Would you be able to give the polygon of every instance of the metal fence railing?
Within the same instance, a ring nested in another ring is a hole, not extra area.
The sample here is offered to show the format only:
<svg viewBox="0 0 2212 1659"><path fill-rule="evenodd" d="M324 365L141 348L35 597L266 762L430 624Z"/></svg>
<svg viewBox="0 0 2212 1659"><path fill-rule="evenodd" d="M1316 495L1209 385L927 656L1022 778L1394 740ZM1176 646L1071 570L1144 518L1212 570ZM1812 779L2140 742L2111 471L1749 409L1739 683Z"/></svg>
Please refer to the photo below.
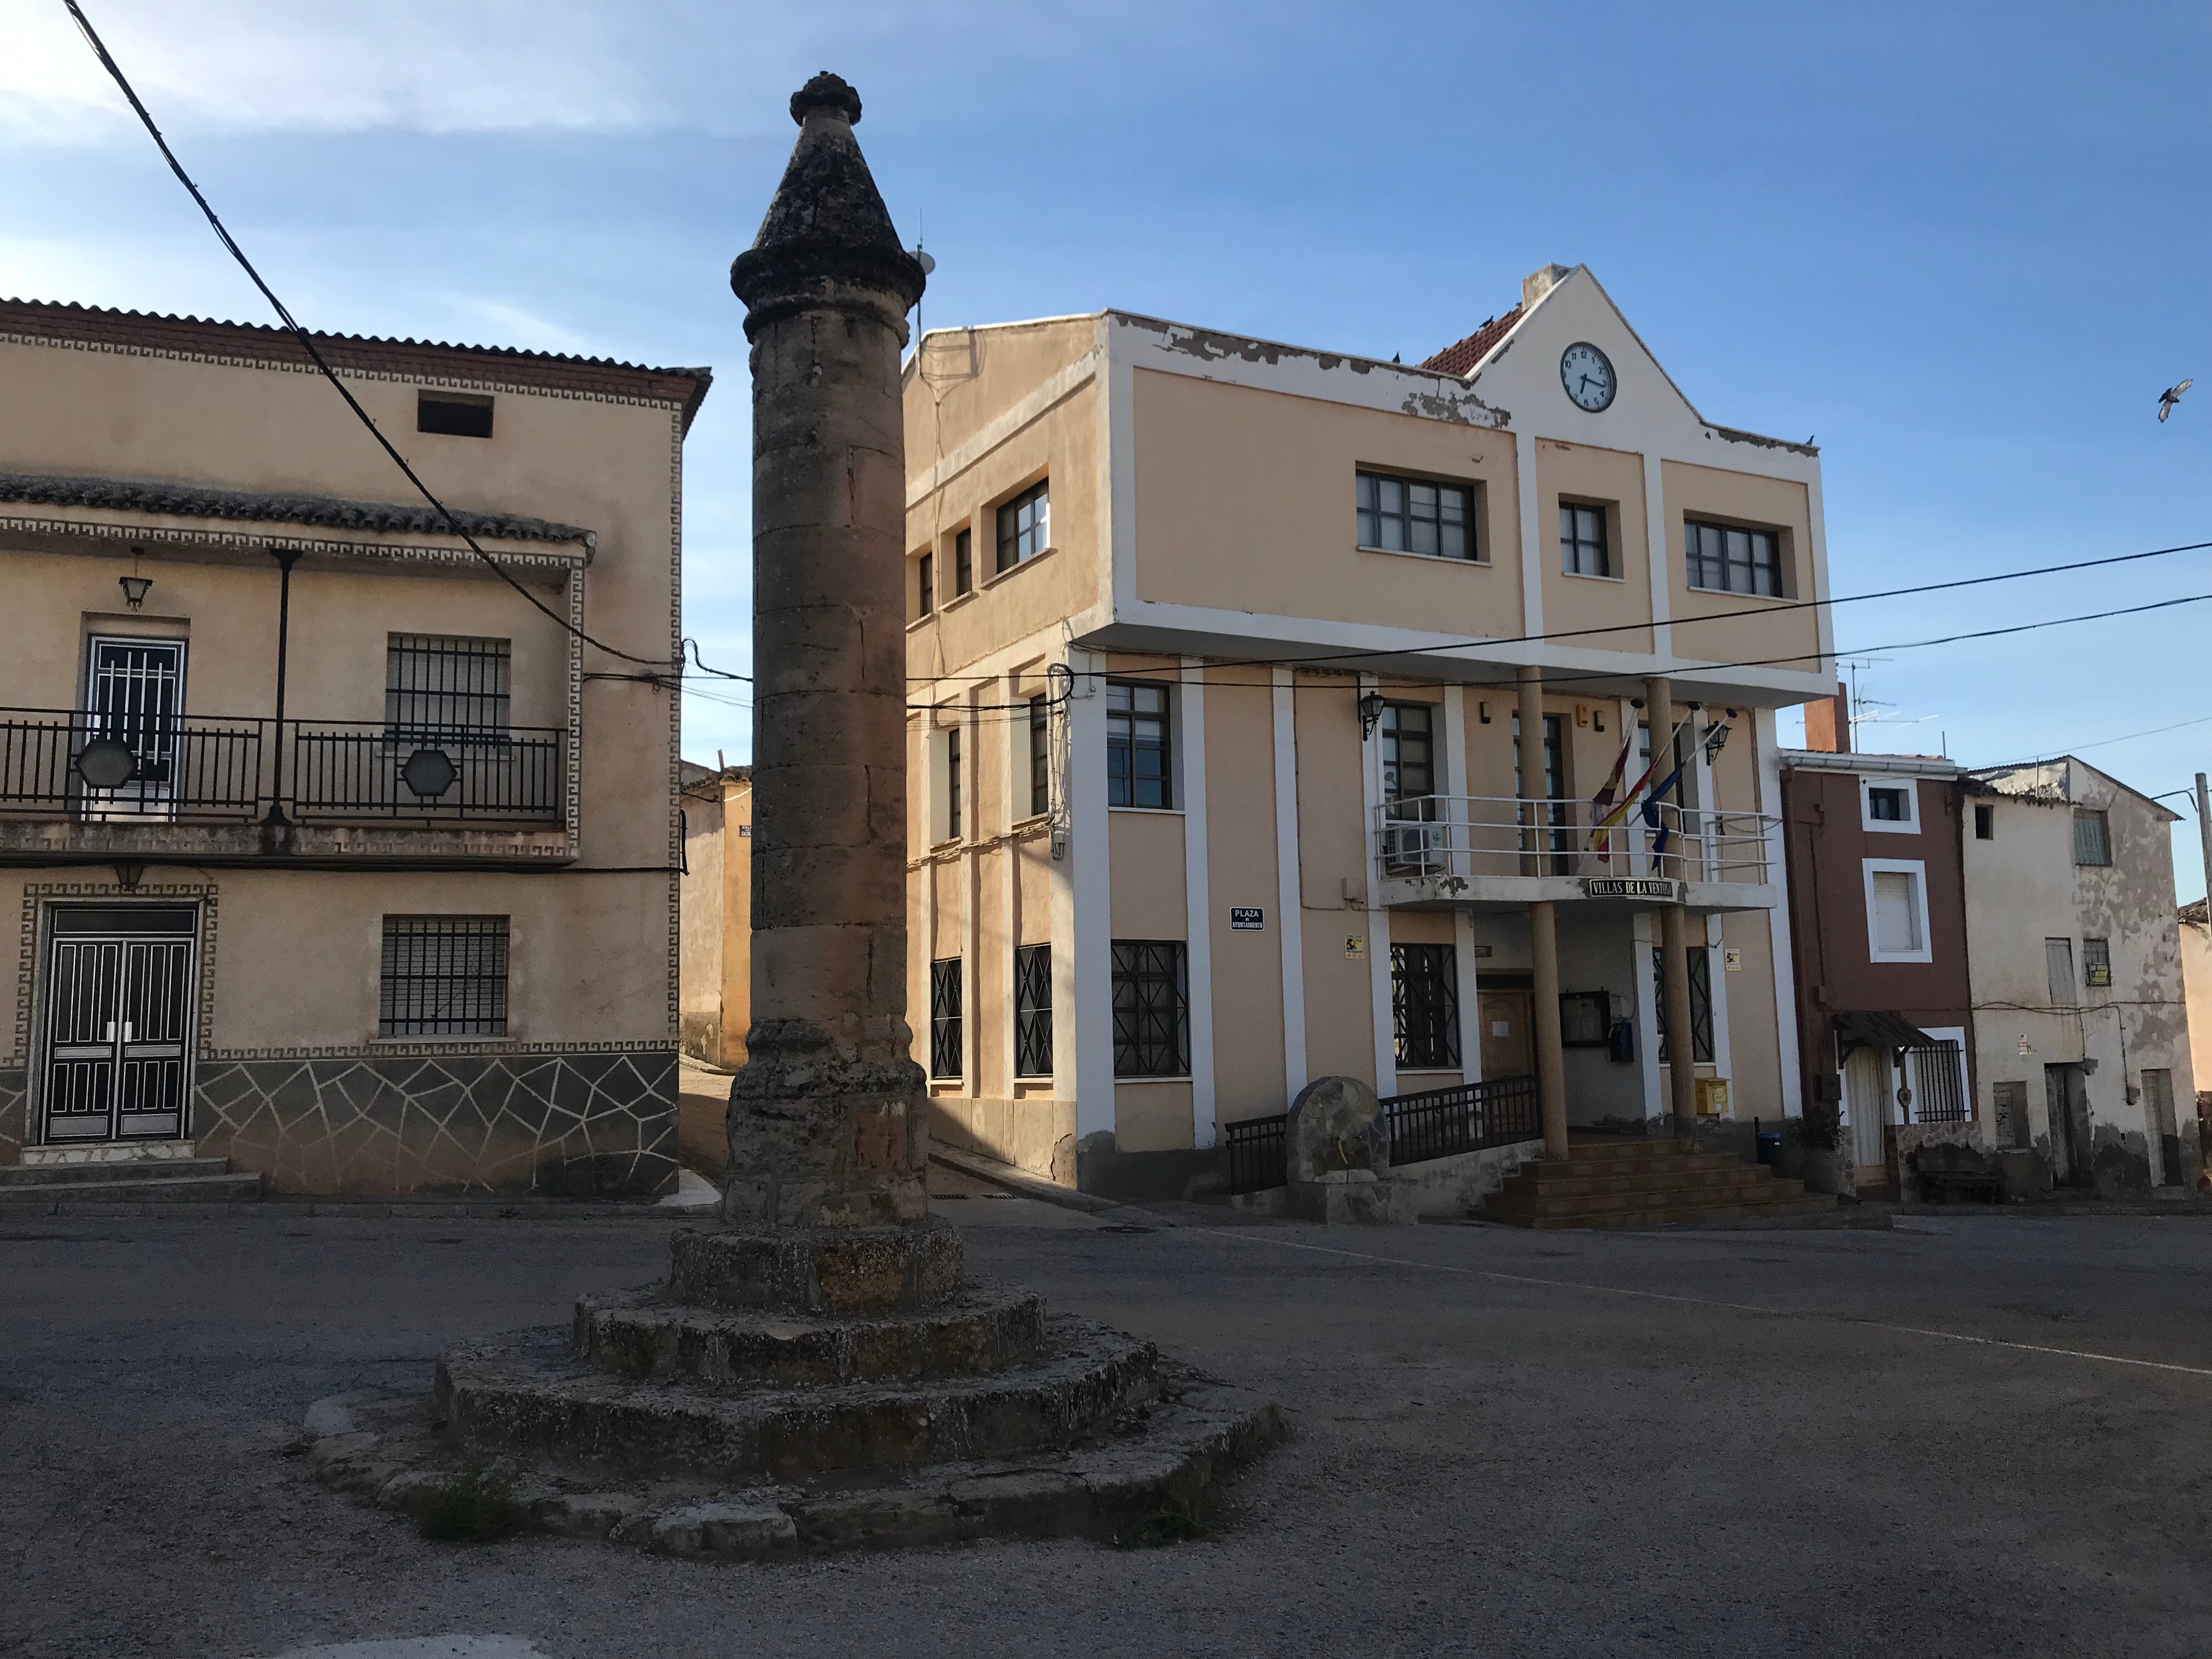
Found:
<svg viewBox="0 0 2212 1659"><path fill-rule="evenodd" d="M1395 1167L1541 1137L1542 1130L1535 1078L1522 1074L1383 1098L1382 1115L1390 1133L1390 1163Z"/></svg>
<svg viewBox="0 0 2212 1659"><path fill-rule="evenodd" d="M1521 1075L1382 1098L1380 1115L1389 1135L1389 1159L1393 1167L1541 1138L1542 1132L1535 1078ZM1287 1184L1287 1112L1225 1124L1222 1129L1230 1192L1234 1194L1256 1192Z"/></svg>
<svg viewBox="0 0 2212 1659"><path fill-rule="evenodd" d="M1374 807L1379 872L1386 878L1470 879L1485 877L1641 877L1762 884L1771 880L1771 838L1779 821L1774 815L1659 804L1650 823L1639 811L1611 825L1589 801L1430 795L1392 799Z"/></svg>
<svg viewBox="0 0 2212 1659"><path fill-rule="evenodd" d="M1223 1133L1228 1164L1229 1191L1233 1194L1255 1192L1286 1184L1286 1139L1287 1113L1224 1124Z"/></svg>
<svg viewBox="0 0 2212 1659"><path fill-rule="evenodd" d="M339 722L38 709L0 709L0 815L100 822L252 823L276 804L295 821L320 823L494 821L544 823L563 817L567 777L566 732L557 729L398 730L380 722Z"/></svg>
<svg viewBox="0 0 2212 1659"><path fill-rule="evenodd" d="M250 822L259 815L268 721L132 713L117 715L68 710L0 709L0 814L97 821Z"/></svg>

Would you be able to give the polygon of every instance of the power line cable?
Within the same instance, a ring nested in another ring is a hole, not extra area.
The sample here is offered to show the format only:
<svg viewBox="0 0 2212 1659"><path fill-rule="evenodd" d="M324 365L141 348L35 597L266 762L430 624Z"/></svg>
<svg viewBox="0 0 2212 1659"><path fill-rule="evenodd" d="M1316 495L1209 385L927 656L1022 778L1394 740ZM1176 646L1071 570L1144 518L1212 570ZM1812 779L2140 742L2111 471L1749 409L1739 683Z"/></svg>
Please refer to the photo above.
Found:
<svg viewBox="0 0 2212 1659"><path fill-rule="evenodd" d="M1665 625L1672 628L1755 616L1771 617L1797 611L1917 595L2138 562L2212 548L2212 540L1851 595L1778 602L1693 617L1671 618ZM1413 655L1487 646L1522 645L1626 632L1648 631L1659 624L1649 620L1515 636L1473 636L1425 646L1367 649L1289 657L1231 659L1208 662L1208 666L1305 666L1328 662ZM909 676L921 683L991 679L997 676ZM1095 678L1116 671L1087 670L1075 672Z"/></svg>
<svg viewBox="0 0 2212 1659"><path fill-rule="evenodd" d="M176 157L153 118L76 0L62 0L77 27L152 138L173 173L187 191L221 241L303 348L318 369L425 501L442 517L450 531L512 589L542 614L581 641L620 659L652 666L659 665L660 659L639 656L606 644L556 613L485 551L440 498L427 485L330 367L313 338L264 280Z"/></svg>

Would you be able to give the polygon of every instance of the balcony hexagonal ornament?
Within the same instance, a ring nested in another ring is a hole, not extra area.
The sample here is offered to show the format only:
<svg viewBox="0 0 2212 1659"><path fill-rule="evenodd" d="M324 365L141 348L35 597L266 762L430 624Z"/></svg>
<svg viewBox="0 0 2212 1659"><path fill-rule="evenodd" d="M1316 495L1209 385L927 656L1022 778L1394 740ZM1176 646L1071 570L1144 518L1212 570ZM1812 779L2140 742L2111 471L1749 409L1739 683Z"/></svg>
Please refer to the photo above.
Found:
<svg viewBox="0 0 2212 1659"><path fill-rule="evenodd" d="M451 757L441 750L425 748L416 750L401 767L401 780L419 799L432 799L443 796L457 781L458 771Z"/></svg>
<svg viewBox="0 0 2212 1659"><path fill-rule="evenodd" d="M113 790L125 786L136 777L139 769L139 757L128 744L115 738L101 736L90 739L78 754L74 766L86 786L99 790Z"/></svg>

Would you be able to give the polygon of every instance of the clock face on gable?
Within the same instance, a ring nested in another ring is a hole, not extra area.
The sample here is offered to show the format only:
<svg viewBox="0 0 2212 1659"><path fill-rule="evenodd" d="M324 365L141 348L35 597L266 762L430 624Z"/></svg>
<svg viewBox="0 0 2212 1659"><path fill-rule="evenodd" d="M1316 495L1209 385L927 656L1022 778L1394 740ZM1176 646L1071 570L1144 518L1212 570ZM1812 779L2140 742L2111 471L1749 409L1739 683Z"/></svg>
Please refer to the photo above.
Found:
<svg viewBox="0 0 2212 1659"><path fill-rule="evenodd" d="M1600 412L1610 406L1617 390L1617 379L1613 364L1601 349L1588 342L1578 342L1567 347L1560 360L1560 372L1564 389L1575 404L1589 412Z"/></svg>

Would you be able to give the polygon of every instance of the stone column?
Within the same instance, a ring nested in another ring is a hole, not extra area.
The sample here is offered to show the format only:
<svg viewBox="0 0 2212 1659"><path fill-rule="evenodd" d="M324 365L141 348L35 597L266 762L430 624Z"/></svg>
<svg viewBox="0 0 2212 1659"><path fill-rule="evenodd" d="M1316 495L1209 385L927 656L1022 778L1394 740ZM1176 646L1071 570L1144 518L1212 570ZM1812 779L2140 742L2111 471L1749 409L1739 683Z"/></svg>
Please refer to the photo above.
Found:
<svg viewBox="0 0 2212 1659"><path fill-rule="evenodd" d="M1528 913L1531 956L1532 1028L1540 1113L1547 1159L1564 1160L1569 1155L1554 902L1542 899L1531 904ZM1549 872L1544 854L1549 850L1548 809L1528 803L1527 790L1533 786L1545 798L1544 708L1540 672L1534 666L1517 669L1518 715L1521 735L1520 788L1524 803L1522 811L1524 832L1538 852L1533 872L1540 877Z"/></svg>
<svg viewBox="0 0 2212 1659"><path fill-rule="evenodd" d="M1694 1142L1697 1127L1694 1056L1686 948L1686 910L1681 902L1670 902L1660 910L1664 1030L1668 1055L1669 1093L1676 1138ZM1655 783L1674 770L1674 757L1668 740L1676 720L1669 678L1656 676L1647 682L1646 708L1652 751ZM1673 840L1680 842L1679 821L1673 825ZM1667 873L1655 864L1654 875ZM1679 805L1679 784L1674 794Z"/></svg>
<svg viewBox="0 0 2212 1659"><path fill-rule="evenodd" d="M725 1224L741 1230L879 1226L926 1218L924 1083L906 1019L904 466L900 355L924 275L898 238L853 134L861 101L842 78L818 74L790 100L800 135L754 245L732 263L732 288L745 303L754 387L755 747L753 781L751 1021L747 1061L732 1085Z"/></svg>

